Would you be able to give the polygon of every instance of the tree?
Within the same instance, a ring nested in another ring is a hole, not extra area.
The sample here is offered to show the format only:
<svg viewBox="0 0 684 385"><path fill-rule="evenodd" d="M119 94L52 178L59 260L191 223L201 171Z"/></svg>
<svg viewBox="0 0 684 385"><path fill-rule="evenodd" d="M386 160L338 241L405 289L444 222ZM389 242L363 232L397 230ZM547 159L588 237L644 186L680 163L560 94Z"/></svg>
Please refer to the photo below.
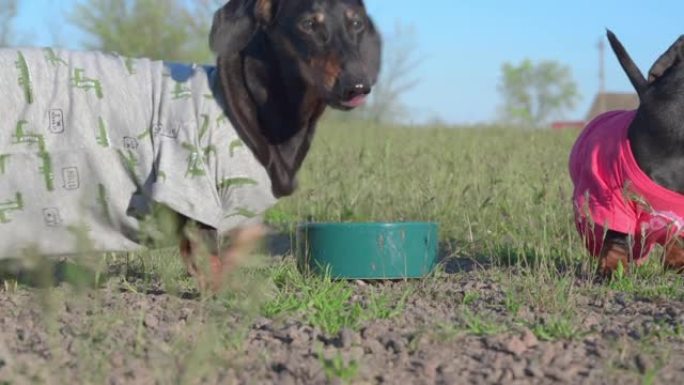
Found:
<svg viewBox="0 0 684 385"><path fill-rule="evenodd" d="M420 58L418 54L416 36L414 27L397 23L392 33L388 35L383 35L383 47L381 72L377 83L374 87L366 105L351 113L339 113L333 110L328 115L335 120L366 120L376 122L394 122L400 120L408 115L408 109L400 98L416 86L418 80L412 75L415 69L420 63Z"/></svg>
<svg viewBox="0 0 684 385"><path fill-rule="evenodd" d="M12 22L15 17L17 13L17 0L0 0L0 47L9 45L11 41L12 33Z"/></svg>
<svg viewBox="0 0 684 385"><path fill-rule="evenodd" d="M362 111L365 117L376 122L394 121L406 116L408 110L400 98L417 85L418 79L411 75L420 62L418 54L415 30L413 26L407 26L397 23L393 34L389 35L385 40L382 71L378 83L374 89L368 106Z"/></svg>
<svg viewBox="0 0 684 385"><path fill-rule="evenodd" d="M507 122L517 124L538 126L548 123L550 119L562 115L565 111L574 107L579 98L577 86L573 79L570 68L554 61L542 61L535 65L529 59L525 59L517 66L507 63L502 64L502 82L498 88L504 98L503 115Z"/></svg>
<svg viewBox="0 0 684 385"><path fill-rule="evenodd" d="M221 2L217 0L200 0L189 2L182 0L87 0L77 5L70 16L72 22L91 36L92 40L86 43L86 48L114 52L129 56L189 62L210 62L213 57L208 46L208 38L213 12Z"/></svg>

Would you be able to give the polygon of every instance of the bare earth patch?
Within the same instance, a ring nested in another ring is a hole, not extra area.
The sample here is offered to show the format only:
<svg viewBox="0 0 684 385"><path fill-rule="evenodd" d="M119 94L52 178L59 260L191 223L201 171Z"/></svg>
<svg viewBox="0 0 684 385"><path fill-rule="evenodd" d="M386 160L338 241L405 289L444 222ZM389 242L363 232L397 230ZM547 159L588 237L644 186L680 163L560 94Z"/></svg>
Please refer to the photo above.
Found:
<svg viewBox="0 0 684 385"><path fill-rule="evenodd" d="M422 281L339 284L349 295L339 313L351 311L339 324L322 309L316 310L315 297L303 298L293 290L291 298L286 295L290 282L281 277L272 297L259 304L261 310L248 309L235 297L204 300L192 293L171 295L155 288L157 283L125 283L112 279L99 290L76 291L66 284L47 290L19 288L0 292L0 378L3 384L68 383L148 384L153 383L260 384L326 384L330 383L385 384L608 383L636 384L677 382L684 370L684 302L676 300L615 291L607 284L597 285L577 279L560 277L552 282L535 281L535 286L517 268L499 268L440 274ZM334 282L321 282L318 291L336 287ZM293 298L310 302L298 310ZM670 277L672 286L679 283L679 277ZM282 271L293 275L290 265ZM331 297L342 295L330 289Z"/></svg>

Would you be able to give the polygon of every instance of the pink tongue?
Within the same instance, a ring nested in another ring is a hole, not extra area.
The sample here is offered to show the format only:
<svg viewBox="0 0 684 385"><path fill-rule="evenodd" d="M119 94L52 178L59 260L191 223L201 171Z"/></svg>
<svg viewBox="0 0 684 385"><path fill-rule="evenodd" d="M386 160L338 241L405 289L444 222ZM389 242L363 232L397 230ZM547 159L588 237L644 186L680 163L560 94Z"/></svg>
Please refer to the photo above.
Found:
<svg viewBox="0 0 684 385"><path fill-rule="evenodd" d="M366 97L365 95L359 95L347 101L342 102L343 105L347 107L357 107L365 103Z"/></svg>

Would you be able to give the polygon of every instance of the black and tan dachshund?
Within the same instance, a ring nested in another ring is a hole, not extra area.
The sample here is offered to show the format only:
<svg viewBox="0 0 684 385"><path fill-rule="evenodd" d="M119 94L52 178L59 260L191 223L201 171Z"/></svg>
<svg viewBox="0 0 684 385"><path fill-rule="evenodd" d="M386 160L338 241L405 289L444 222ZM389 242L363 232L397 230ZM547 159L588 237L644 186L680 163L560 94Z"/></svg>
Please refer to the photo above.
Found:
<svg viewBox="0 0 684 385"><path fill-rule="evenodd" d="M115 54L32 48L0 48L0 82L3 116L0 126L0 154L4 154L0 188L0 258L14 258L30 249L32 253L48 256L81 253L72 229L83 228L90 245L86 251L132 251L148 244L139 233L152 228L154 245L180 242L181 256L189 272L197 278L201 287L221 288L226 271L231 271L265 233L258 215L277 199L295 192L297 174L311 146L317 123L327 107L348 111L363 104L377 80L381 61L381 39L361 0L231 0L215 13L208 43L218 59L215 66L195 66L121 57ZM200 267L198 256L209 254L210 272Z"/></svg>
<svg viewBox="0 0 684 385"><path fill-rule="evenodd" d="M632 262L642 263L654 244L665 246L664 266L681 271L684 267L684 249L681 242L684 229L684 35L657 58L646 79L615 35L608 30L607 36L612 48L638 95L640 104L636 111L611 111L596 118L578 138L571 156L570 169L575 188L575 210L578 227L592 254L599 257L599 273L607 277L622 265L626 270Z"/></svg>
<svg viewBox="0 0 684 385"><path fill-rule="evenodd" d="M293 194L297 185L296 175L310 148L317 122L327 107L348 111L361 105L378 78L381 61L381 37L366 11L363 0L231 0L215 14L210 36L210 46L216 54L226 112L234 122L244 141L267 171L277 198ZM225 251L213 250L214 287L220 287L224 272L230 271L264 233L262 225L234 229L230 235L230 247ZM199 274L194 261L196 245L186 239L182 245L182 254L191 273ZM210 240L215 237L214 231L204 228Z"/></svg>

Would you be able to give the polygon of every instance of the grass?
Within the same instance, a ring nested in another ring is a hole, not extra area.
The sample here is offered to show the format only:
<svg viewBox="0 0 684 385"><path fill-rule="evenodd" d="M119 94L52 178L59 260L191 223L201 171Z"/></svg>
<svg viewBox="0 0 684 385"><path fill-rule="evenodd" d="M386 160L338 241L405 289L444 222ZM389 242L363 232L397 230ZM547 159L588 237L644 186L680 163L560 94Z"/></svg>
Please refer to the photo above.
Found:
<svg viewBox="0 0 684 385"><path fill-rule="evenodd" d="M339 379L346 382L351 381L357 374L359 365L355 360L351 360L347 363L340 353L338 352L333 357L328 359L324 358L321 353L320 358L327 379L331 381L335 379Z"/></svg>
<svg viewBox="0 0 684 385"><path fill-rule="evenodd" d="M504 326L487 319L486 316L472 313L467 310L463 312L464 322L463 329L469 334L477 336L484 336L496 334L505 330Z"/></svg>
<svg viewBox="0 0 684 385"><path fill-rule="evenodd" d="M532 131L523 133L510 129L466 130L394 128L371 126L355 127L351 125L329 127L319 135L300 175L301 187L295 196L281 200L268 217L281 218L343 221L354 220L435 220L440 223L443 240L459 241L463 252L473 255L495 256L502 262L531 264L546 259L568 260L577 256L578 246L572 228L569 196L571 189L565 168L573 134ZM285 228L292 222L282 222ZM338 167L341 163L351 167Z"/></svg>
<svg viewBox="0 0 684 385"><path fill-rule="evenodd" d="M346 327L356 328L361 318L363 310L360 304L351 300L353 288L345 282L332 281L329 277L312 277L305 281L296 271L290 274L296 277L294 280L277 283L279 291L275 299L265 304L263 313L268 317L276 317L286 313L299 313L311 324L318 327L326 333L333 335L339 332L341 328Z"/></svg>
<svg viewBox="0 0 684 385"><path fill-rule="evenodd" d="M305 319L312 325L318 327L324 332L330 335L335 335L343 328L357 329L362 321L376 319L389 319L400 314L407 297L411 293L409 288L395 293L371 287L362 298L352 298L355 292L353 284L342 281L334 281L328 276L314 276L306 277L299 273L293 263L283 263L275 272L273 280L278 290L276 296L262 305L262 314L267 317L276 317L296 314Z"/></svg>
<svg viewBox="0 0 684 385"><path fill-rule="evenodd" d="M585 334L580 329L576 320L568 314L561 317L554 317L544 322L533 325L531 329L536 336L541 340L546 341L550 341L562 339L563 340L572 340L580 337Z"/></svg>
<svg viewBox="0 0 684 385"><path fill-rule="evenodd" d="M584 335L571 317L578 295L603 295L609 291L621 291L638 297L684 299L684 290L654 262L638 268L634 274L619 275L610 283L597 285L586 278L593 270L574 228L570 199L572 190L567 173L567 156L577 132L524 131L501 127L452 129L437 127L426 128L388 127L359 123L326 122L320 129L299 177L301 186L293 196L280 200L266 215L266 220L278 229L289 234L299 221L426 220L439 222L441 242L451 251L445 257L471 260L490 269L483 279L493 279L505 289L503 302L497 305L505 309L505 320L492 320L482 311L488 302L487 294L479 288L464 290L462 300L454 305L461 323L436 325L438 332L448 335L468 334L482 336L508 331L510 325L527 324L541 340L574 339ZM299 274L293 261L267 262L261 259L241 272L241 278L225 293L214 299L198 297L193 281L186 276L175 249L124 255L110 254L90 271L68 268L65 279L84 290L91 308L88 320L74 338L83 358L94 369L84 377L101 384L110 368L109 356L116 352L132 353L163 366L161 378L197 379L211 374L214 367L238 360L234 354L257 316L283 320L295 318L332 337L345 327L356 331L374 319L400 320L407 302L425 297L430 290L437 291L444 280L458 280L461 272L441 273L422 282L405 283L389 289L373 285L361 288L353 283ZM154 340L145 320L148 313L144 303L127 306L109 304L107 294L134 297L162 291L176 295L172 314L191 308L183 329L161 344ZM344 361L338 356L320 362L328 378L353 379L362 363ZM2 281L3 296L20 295L28 282L10 273ZM107 331L118 328L125 321L128 329L120 341L107 335ZM543 323L520 318L527 312L549 314ZM61 304L74 300L71 289L59 286L52 290L68 293ZM91 283L101 288L93 294L84 288Z"/></svg>

